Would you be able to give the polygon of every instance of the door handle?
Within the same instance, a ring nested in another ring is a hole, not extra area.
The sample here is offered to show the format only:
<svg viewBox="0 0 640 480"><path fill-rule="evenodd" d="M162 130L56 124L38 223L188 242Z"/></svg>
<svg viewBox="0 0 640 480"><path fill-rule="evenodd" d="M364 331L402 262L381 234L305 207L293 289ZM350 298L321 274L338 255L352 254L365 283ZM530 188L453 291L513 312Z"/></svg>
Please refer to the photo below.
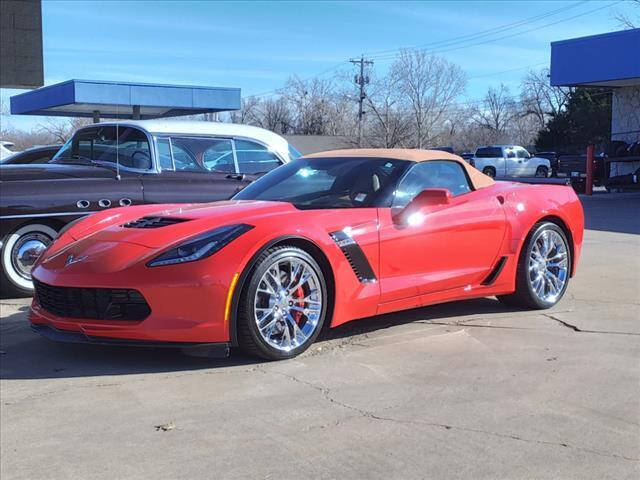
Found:
<svg viewBox="0 0 640 480"><path fill-rule="evenodd" d="M505 199L504 198L502 195L499 195L496 197L498 201L501 205L504 204Z"/></svg>
<svg viewBox="0 0 640 480"><path fill-rule="evenodd" d="M230 174L226 175L227 180L228 179L237 180L244 180L245 176L244 174Z"/></svg>

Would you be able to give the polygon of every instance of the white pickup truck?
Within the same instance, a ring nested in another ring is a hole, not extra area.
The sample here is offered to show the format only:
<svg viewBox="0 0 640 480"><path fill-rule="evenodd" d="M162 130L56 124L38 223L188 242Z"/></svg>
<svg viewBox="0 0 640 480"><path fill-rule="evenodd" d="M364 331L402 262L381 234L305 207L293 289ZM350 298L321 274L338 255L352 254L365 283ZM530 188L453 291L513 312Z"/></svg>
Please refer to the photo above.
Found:
<svg viewBox="0 0 640 480"><path fill-rule="evenodd" d="M532 157L527 150L522 147L515 145L497 145L493 146L478 147L470 162L475 168L492 177L548 177L551 171L550 163L548 159L536 157Z"/></svg>

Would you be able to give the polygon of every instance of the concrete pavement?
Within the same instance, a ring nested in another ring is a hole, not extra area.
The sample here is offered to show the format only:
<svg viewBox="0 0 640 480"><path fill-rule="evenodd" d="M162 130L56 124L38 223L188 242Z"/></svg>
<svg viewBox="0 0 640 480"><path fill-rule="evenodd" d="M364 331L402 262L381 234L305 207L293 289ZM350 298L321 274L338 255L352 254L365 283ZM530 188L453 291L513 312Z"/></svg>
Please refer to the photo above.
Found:
<svg viewBox="0 0 640 480"><path fill-rule="evenodd" d="M29 331L25 320L26 300L9 300L1 302L0 371L0 475L2 479L79 478L257 478L490 478L509 479L532 478L639 478L640 471L640 195L601 195L585 200L588 227L581 266L564 299L550 311L527 312L509 310L491 298L435 306L363 320L338 328L299 358L287 362L259 363L236 353L228 360L190 358L170 351L60 345L47 342Z"/></svg>

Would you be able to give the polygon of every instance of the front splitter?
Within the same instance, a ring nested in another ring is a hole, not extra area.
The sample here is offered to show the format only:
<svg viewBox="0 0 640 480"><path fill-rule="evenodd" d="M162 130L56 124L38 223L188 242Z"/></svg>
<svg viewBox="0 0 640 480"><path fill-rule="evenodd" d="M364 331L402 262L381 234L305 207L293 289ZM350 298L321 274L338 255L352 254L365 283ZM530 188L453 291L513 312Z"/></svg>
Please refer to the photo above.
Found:
<svg viewBox="0 0 640 480"><path fill-rule="evenodd" d="M115 346L156 348L177 348L190 355L217 358L225 358L229 356L229 343L205 343L183 342L165 342L121 339L115 338L89 336L80 332L60 330L48 325L42 325L32 324L31 327L33 331L52 341L66 343Z"/></svg>

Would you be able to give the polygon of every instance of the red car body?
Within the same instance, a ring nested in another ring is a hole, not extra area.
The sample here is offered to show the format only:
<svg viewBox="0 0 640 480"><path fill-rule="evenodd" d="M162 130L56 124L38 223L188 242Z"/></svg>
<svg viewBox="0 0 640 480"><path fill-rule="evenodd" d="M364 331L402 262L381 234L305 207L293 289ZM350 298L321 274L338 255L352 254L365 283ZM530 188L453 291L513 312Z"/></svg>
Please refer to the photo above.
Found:
<svg viewBox="0 0 640 480"><path fill-rule="evenodd" d="M526 237L534 225L542 219L549 219L562 227L569 241L571 252L570 275L575 274L583 238L583 214L580 201L569 186L497 182L450 199L449 203L432 208L421 224L400 229L393 221L391 208L348 208L301 210L289 203L268 201L236 200L206 204L149 205L113 209L98 213L74 225L60 236L38 261L32 273L37 282L58 287L130 289L138 291L149 305L150 312L143 320L131 322L60 317L42 307L36 294L31 307L30 320L34 327L51 327L56 331L79 334L93 340L105 339L178 344L213 343L236 345L236 310L246 273L258 255L266 248L283 242L300 246L322 257L328 267L328 285L333 301L327 319L332 327L360 318L416 307L455 300L506 294L514 292L517 262ZM178 244L198 233L238 222L254 227L208 258L184 264L150 268L146 264L169 246ZM362 282L354 273L354 269L330 233L346 229L357 240L378 281ZM123 227L127 223L150 215L187 220L158 229L133 229Z"/></svg>

